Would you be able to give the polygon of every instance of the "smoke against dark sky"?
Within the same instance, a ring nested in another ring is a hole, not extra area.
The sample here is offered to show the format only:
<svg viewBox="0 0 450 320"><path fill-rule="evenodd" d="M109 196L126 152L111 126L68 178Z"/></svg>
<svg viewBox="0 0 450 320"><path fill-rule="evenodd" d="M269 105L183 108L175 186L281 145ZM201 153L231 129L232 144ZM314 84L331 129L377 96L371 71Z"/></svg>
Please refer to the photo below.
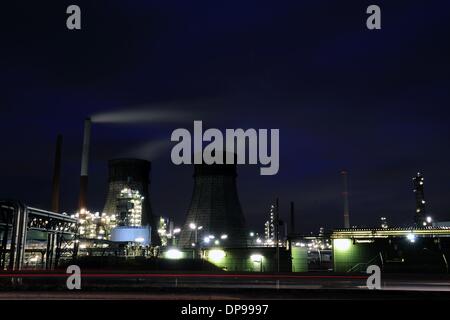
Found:
<svg viewBox="0 0 450 320"><path fill-rule="evenodd" d="M89 198L93 210L102 209L106 190L107 159L119 156L135 156L152 160L152 202L156 213L175 217L180 225L189 205L193 183L191 166L173 166L170 160L170 133L180 127L191 129L193 120L204 120L204 126L218 128L280 128L280 173L272 177L261 177L257 167L239 166L238 188L244 212L251 227L261 229L268 207L275 197L280 197L283 215L287 216L289 200L296 201L298 229L306 231L343 226L340 171L344 167L350 171L350 217L353 225L378 225L379 216L387 216L393 224L408 224L415 213L411 179L419 169L425 176L425 195L431 211L437 218L450 220L450 152L448 148L450 89L450 4L446 1L377 1L382 9L382 30L371 32L364 28L368 1L231 1L105 1L77 1L83 12L82 31L70 33L65 27L65 10L71 1L5 4L2 29L0 114L3 120L0 137L2 148L0 198L17 198L39 207L49 208L52 165L56 134L64 134L62 204L66 211L74 210L77 203L83 123L84 117L93 116L92 141Z"/></svg>

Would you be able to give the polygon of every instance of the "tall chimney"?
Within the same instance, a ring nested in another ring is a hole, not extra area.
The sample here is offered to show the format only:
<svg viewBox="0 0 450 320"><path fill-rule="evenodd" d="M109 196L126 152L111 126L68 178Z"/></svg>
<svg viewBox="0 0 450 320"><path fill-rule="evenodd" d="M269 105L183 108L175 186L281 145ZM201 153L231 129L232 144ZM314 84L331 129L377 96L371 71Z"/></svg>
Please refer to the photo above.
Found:
<svg viewBox="0 0 450 320"><path fill-rule="evenodd" d="M342 195L344 203L344 227L348 229L350 228L349 213L349 205L348 178L348 173L346 170L342 170L341 173L342 178L343 182L343 190Z"/></svg>
<svg viewBox="0 0 450 320"><path fill-rule="evenodd" d="M54 169L52 183L52 190L51 207L51 211L59 213L60 211L60 188L61 166L61 160L62 146L63 138L61 134L58 134L56 142L56 146L54 162Z"/></svg>
<svg viewBox="0 0 450 320"><path fill-rule="evenodd" d="M291 202L290 205L290 233L293 234L295 233L295 219L294 206L294 202Z"/></svg>
<svg viewBox="0 0 450 320"><path fill-rule="evenodd" d="M84 133L82 153L81 169L80 184L79 209L81 210L87 208L87 199L88 177L89 153L90 146L91 124L91 119L86 117L84 124Z"/></svg>

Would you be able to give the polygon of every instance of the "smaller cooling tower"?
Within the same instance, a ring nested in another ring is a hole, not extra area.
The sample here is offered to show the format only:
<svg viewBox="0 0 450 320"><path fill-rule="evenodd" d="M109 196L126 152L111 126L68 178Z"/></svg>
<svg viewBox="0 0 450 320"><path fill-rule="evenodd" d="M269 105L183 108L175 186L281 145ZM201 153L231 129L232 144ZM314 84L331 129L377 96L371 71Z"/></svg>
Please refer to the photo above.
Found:
<svg viewBox="0 0 450 320"><path fill-rule="evenodd" d="M192 199L180 237L180 246L186 247L190 247L197 241L198 246L205 247L213 245L216 240L220 242L220 246L229 247L247 247L247 235L245 218L242 211L238 196L236 185L236 165L230 164L214 164L212 165L202 164L200 165L195 165L194 182L194 189ZM210 241L204 243L208 236L214 236ZM192 229L194 225L202 228L199 230Z"/></svg>
<svg viewBox="0 0 450 320"><path fill-rule="evenodd" d="M159 237L156 231L156 221L153 216L149 192L149 187L150 181L149 176L151 168L151 164L149 161L137 159L115 159L109 161L108 165L109 169L108 186L108 191L105 206L103 212L120 216L121 212L121 191L125 189L125 188L137 191L144 197L142 204L142 217L141 226L151 226L151 242L156 245L160 243Z"/></svg>

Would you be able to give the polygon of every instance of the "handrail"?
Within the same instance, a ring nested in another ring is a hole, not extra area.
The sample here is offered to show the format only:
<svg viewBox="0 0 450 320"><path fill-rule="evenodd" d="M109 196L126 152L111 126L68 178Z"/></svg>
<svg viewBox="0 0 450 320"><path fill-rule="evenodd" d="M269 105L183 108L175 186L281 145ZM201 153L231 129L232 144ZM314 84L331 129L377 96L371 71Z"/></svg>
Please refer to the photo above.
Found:
<svg viewBox="0 0 450 320"><path fill-rule="evenodd" d="M369 265L373 262L380 257L381 253L380 251L380 253L376 255L376 256L369 260L370 261L358 263L352 267L346 272L349 273L354 271L357 270L357 267L364 265L366 266Z"/></svg>

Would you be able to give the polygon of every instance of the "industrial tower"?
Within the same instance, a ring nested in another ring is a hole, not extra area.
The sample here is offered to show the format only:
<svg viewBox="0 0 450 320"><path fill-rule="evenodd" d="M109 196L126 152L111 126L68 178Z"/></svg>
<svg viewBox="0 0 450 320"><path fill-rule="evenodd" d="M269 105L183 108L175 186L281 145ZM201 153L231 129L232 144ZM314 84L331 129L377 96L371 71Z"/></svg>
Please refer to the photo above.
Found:
<svg viewBox="0 0 450 320"><path fill-rule="evenodd" d="M419 227L423 226L427 224L426 217L426 212L424 192L424 178L419 171L416 176L413 179L413 183L414 187L413 192L415 193L416 203L416 210L414 218L414 221L415 225Z"/></svg>
<svg viewBox="0 0 450 320"><path fill-rule="evenodd" d="M194 180L194 189L192 199L180 237L180 246L187 247L205 247L213 245L218 245L226 247L243 247L247 246L247 235L245 218L242 211L238 195L236 184L236 164L199 164L195 165Z"/></svg>

